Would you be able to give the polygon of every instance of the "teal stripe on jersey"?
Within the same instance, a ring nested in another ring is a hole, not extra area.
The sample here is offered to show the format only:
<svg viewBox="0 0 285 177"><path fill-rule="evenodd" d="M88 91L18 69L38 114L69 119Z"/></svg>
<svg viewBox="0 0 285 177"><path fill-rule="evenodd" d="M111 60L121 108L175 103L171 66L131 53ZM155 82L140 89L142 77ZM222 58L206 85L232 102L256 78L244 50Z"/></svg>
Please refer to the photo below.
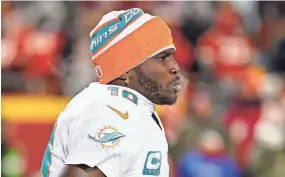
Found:
<svg viewBox="0 0 285 177"><path fill-rule="evenodd" d="M54 135L56 127L55 126L52 132L51 136L49 140L48 145L45 152L42 164L41 172L42 170L43 177L48 177L49 175L49 168L51 164L51 151L53 144L54 139Z"/></svg>

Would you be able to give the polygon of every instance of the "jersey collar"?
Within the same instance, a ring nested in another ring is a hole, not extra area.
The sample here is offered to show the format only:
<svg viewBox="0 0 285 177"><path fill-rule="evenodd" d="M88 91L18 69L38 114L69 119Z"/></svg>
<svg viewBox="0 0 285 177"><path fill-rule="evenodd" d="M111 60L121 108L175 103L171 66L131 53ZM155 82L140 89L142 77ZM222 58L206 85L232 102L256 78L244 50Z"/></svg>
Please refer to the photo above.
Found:
<svg viewBox="0 0 285 177"><path fill-rule="evenodd" d="M152 102L140 93L137 91L133 89L121 86L105 84L101 84L98 82L93 82L92 84L100 85L105 86L112 86L120 88L124 90L126 90L134 94L138 97L138 104L143 105L141 106L146 107L146 109L150 111L151 114L155 112L155 110L156 104Z"/></svg>

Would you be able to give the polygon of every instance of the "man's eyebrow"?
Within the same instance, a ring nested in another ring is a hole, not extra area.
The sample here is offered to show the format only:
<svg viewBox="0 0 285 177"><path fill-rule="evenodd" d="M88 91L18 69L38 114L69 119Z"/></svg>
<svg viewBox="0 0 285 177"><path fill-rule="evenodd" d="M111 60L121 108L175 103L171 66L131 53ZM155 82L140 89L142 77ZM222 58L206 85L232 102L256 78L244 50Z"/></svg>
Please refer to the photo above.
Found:
<svg viewBox="0 0 285 177"><path fill-rule="evenodd" d="M157 57L161 55L166 55L170 56L171 55L175 55L176 53L176 51L170 51L164 50L166 51L163 51L154 56L155 57Z"/></svg>
<svg viewBox="0 0 285 177"><path fill-rule="evenodd" d="M169 54L175 54L176 52L176 50L165 50L160 53Z"/></svg>

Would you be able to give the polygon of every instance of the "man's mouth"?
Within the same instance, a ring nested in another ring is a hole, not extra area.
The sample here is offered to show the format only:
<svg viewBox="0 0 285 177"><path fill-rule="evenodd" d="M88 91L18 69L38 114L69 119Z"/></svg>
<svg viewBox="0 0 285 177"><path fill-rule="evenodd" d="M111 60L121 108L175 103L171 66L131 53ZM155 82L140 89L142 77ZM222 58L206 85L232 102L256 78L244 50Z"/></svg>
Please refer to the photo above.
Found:
<svg viewBox="0 0 285 177"><path fill-rule="evenodd" d="M177 78L169 83L169 87L174 89L176 91L174 92L179 92L181 89L182 88L180 79L178 76Z"/></svg>
<svg viewBox="0 0 285 177"><path fill-rule="evenodd" d="M180 79L178 79L172 82L171 83L171 87L177 92L179 92L180 91L182 87L181 86Z"/></svg>
<svg viewBox="0 0 285 177"><path fill-rule="evenodd" d="M177 92L179 92L181 89L182 88L180 83L175 83L173 86L174 90Z"/></svg>

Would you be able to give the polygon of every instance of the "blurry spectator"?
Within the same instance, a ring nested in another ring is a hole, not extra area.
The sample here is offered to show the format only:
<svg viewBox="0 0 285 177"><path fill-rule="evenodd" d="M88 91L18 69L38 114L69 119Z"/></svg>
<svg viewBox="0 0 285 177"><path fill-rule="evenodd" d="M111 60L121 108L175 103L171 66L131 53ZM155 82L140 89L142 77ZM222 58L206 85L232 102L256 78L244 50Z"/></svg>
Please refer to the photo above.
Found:
<svg viewBox="0 0 285 177"><path fill-rule="evenodd" d="M284 90L284 82L282 79L282 75L280 75L276 73L269 73L264 77L264 81L261 86L259 92L260 90L260 94L263 100L277 100L282 99L282 94Z"/></svg>
<svg viewBox="0 0 285 177"><path fill-rule="evenodd" d="M273 60L270 60L271 65L270 66L270 71L279 72L285 73L285 19L283 16L283 19L281 19L276 27L278 31L277 32L274 44L272 47L270 55L271 55L272 59Z"/></svg>
<svg viewBox="0 0 285 177"><path fill-rule="evenodd" d="M284 29L285 3L281 1L259 1L260 10L260 14L262 18L262 25L258 35L258 45L263 53L265 58L265 63L270 71L284 72L284 58Z"/></svg>
<svg viewBox="0 0 285 177"><path fill-rule="evenodd" d="M241 173L239 169L233 160L228 156L224 152L225 148L222 136L216 131L209 130L202 133L199 137L199 145L197 150L190 151L182 157L178 165L177 169L178 177L240 177Z"/></svg>
<svg viewBox="0 0 285 177"><path fill-rule="evenodd" d="M232 152L233 150L231 147L226 129L221 122L219 122L217 117L215 117L219 115L214 112L215 111L211 96L208 92L202 91L196 93L191 103L192 105L190 109L189 120L186 122L184 122L179 135L177 138L176 143L170 148L170 152L172 157L176 162L183 154L189 151L194 150L197 146L198 140L201 135L206 131L213 130L211 131L216 131L221 134L222 138L224 143L225 141L226 151Z"/></svg>
<svg viewBox="0 0 285 177"><path fill-rule="evenodd" d="M234 1L232 2L236 10L241 14L244 24L245 28L249 35L252 35L254 38L261 26L261 18L259 13L259 9L258 2L256 1Z"/></svg>
<svg viewBox="0 0 285 177"><path fill-rule="evenodd" d="M245 173L249 167L250 159L249 157L252 152L253 134L254 130L254 126L260 117L261 107L261 102L256 92L255 85L251 81L249 76L248 79L245 83L239 82L240 86L241 85L238 97L233 100L226 114L225 118L225 122L228 128L230 138L232 143L236 146L237 152L236 156L238 163L243 169Z"/></svg>
<svg viewBox="0 0 285 177"><path fill-rule="evenodd" d="M202 72L207 73L209 77L213 79L217 79L222 82L231 82L231 84L241 77L241 73L246 70L249 64L256 60L256 55L255 50L248 35L246 34L242 24L241 18L229 2L222 2L218 11L217 14L215 23L199 40L197 48L197 54L202 70Z"/></svg>
<svg viewBox="0 0 285 177"><path fill-rule="evenodd" d="M59 56L63 48L64 40L59 32L44 31L32 30L24 41L23 48L24 46L24 53L26 60L24 68L25 68L24 73L23 73L27 82L28 90L33 90L33 92L41 92L53 94L59 94L61 93L59 81L57 77L58 72L56 69L59 62ZM44 88L43 87L41 91L39 88L32 88L36 85L40 84L42 83Z"/></svg>
<svg viewBox="0 0 285 177"><path fill-rule="evenodd" d="M42 24L41 29L56 31L60 31L63 29L67 19L67 11L66 4L65 2L55 1L39 1L30 3L32 2L25 3L24 12L23 12L25 16L29 19L29 23L36 23L42 19L45 19L45 23ZM69 15L72 12L68 11Z"/></svg>
<svg viewBox="0 0 285 177"><path fill-rule="evenodd" d="M285 159L285 113L279 102L269 102L264 105L261 119L257 122L254 134L255 138L255 145L252 157L253 161L251 165L252 171L254 177L283 177L285 173L285 167L284 169Z"/></svg>
<svg viewBox="0 0 285 177"><path fill-rule="evenodd" d="M5 72L4 79L5 80L4 85L9 91L9 86L16 86L17 81L23 85L17 84L24 88L18 90L24 90L28 92L38 93L61 94L61 87L58 75L60 74L58 70L62 51L66 43L64 35L61 30L63 20L65 19L60 17L65 13L63 4L55 2L42 2L30 3L19 3L16 9L11 8L10 13L6 12L3 21L3 36L2 43L4 46L4 55L0 58L4 64L1 69ZM31 9L37 9L32 12ZM10 84L11 81L15 84ZM53 20L55 19L60 21Z"/></svg>
<svg viewBox="0 0 285 177"><path fill-rule="evenodd" d="M16 145L12 144L14 131L13 126L6 122L2 119L1 130L1 176L4 177L20 177L24 176L26 168L26 161L21 150L18 149L23 149L17 147Z"/></svg>
<svg viewBox="0 0 285 177"><path fill-rule="evenodd" d="M2 38L1 43L2 52L1 59L1 67L2 77L1 75L2 83L1 81L2 92L20 92L25 90L23 79L20 74L22 69L20 66L11 66L16 57L17 57L19 48L18 43L19 34L23 27L24 26L23 19L20 12L17 8L13 2L3 2L2 5L3 5L1 9L2 19L1 26L2 24L1 33Z"/></svg>
<svg viewBox="0 0 285 177"><path fill-rule="evenodd" d="M181 1L180 4L181 22L182 20L181 24L183 32L185 35L193 45L196 45L196 43L198 39L210 26L213 22L214 16L215 18L216 5L219 2L209 1Z"/></svg>

